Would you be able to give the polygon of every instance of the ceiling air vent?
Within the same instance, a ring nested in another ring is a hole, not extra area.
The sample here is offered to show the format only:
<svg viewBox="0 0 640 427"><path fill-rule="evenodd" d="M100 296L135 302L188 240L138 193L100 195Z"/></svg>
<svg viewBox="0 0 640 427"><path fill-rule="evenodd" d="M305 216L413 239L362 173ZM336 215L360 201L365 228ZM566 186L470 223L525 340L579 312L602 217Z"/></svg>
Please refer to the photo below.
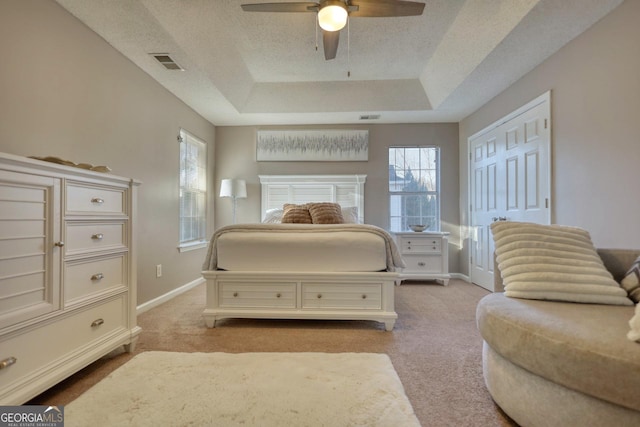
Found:
<svg viewBox="0 0 640 427"><path fill-rule="evenodd" d="M359 119L362 120L376 120L380 118L380 115L378 114L373 114L369 115L361 115Z"/></svg>
<svg viewBox="0 0 640 427"><path fill-rule="evenodd" d="M169 55L170 54L162 53L154 53L156 54L151 54L157 61L167 69L170 70L178 70L183 71L184 69L173 60Z"/></svg>

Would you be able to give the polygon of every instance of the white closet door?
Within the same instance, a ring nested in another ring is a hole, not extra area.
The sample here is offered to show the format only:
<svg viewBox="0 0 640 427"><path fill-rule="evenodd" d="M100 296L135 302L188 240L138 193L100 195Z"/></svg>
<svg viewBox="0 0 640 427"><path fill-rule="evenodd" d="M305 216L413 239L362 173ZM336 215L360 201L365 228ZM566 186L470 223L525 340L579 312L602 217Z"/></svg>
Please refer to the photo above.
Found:
<svg viewBox="0 0 640 427"><path fill-rule="evenodd" d="M499 220L524 221L545 224L550 224L550 97L547 93L512 113L488 128L469 138L470 162L469 166L470 186L470 277L472 282L490 290L494 290L494 279L493 262L494 244L490 229L491 223Z"/></svg>

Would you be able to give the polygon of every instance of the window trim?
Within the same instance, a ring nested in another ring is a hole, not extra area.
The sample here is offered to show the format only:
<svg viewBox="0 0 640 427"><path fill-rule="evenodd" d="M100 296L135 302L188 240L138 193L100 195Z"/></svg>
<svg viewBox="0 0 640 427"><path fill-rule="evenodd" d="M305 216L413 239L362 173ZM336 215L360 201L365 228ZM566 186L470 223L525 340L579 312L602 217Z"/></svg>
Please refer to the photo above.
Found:
<svg viewBox="0 0 640 427"><path fill-rule="evenodd" d="M437 208L435 214L435 222L437 227L431 226L428 231L440 232L442 228L441 210L442 206L441 179L441 147L433 144L426 145L393 145L387 147L387 162L391 167L391 160L389 156L392 149L418 149L431 148L436 149L436 190L418 191L392 191L388 184L387 187L389 210L388 218L389 222L389 229L393 232L404 232L409 230L392 230L391 196L396 195L404 196L407 195L423 195L427 196L432 195L437 198ZM387 181L390 181L390 176L387 174ZM397 218L403 218L402 216Z"/></svg>
<svg viewBox="0 0 640 427"><path fill-rule="evenodd" d="M205 141L182 128L180 128L178 139L179 145L179 162L180 164L178 169L179 173L178 186L179 194L179 240L177 248L180 253L196 250L207 247L208 243L206 236L208 212L208 180L209 176L208 165L208 147ZM204 188L196 191L204 195L204 211L202 218L204 225L204 235L200 238L196 240L190 240L182 241L182 221L183 217L182 206L182 198L180 195L183 191L184 185L182 181L182 164L183 160L180 145L184 143L195 143L202 144L203 151L205 172L204 183Z"/></svg>

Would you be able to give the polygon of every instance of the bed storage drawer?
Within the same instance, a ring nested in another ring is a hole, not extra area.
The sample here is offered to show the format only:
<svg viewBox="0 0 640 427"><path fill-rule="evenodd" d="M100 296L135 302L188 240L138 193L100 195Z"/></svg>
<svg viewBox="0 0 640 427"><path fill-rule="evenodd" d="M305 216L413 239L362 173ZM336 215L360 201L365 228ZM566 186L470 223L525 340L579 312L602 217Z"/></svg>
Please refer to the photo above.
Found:
<svg viewBox="0 0 640 427"><path fill-rule="evenodd" d="M256 308L274 307L283 308L296 308L296 282L280 283L250 282L221 281L219 290L220 292L219 298L221 307L233 307Z"/></svg>
<svg viewBox="0 0 640 427"><path fill-rule="evenodd" d="M332 308L341 309L350 308L381 309L382 291L381 285L377 283L367 284L334 284L306 282L302 284L302 309L327 308Z"/></svg>

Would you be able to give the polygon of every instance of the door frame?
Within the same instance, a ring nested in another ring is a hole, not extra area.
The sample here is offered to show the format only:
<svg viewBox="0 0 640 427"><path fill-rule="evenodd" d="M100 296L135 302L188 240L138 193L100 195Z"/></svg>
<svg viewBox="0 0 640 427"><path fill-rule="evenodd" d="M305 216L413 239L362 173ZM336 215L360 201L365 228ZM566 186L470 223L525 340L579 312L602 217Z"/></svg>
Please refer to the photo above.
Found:
<svg viewBox="0 0 640 427"><path fill-rule="evenodd" d="M481 130L471 135L467 139L467 204L466 209L468 217L466 238L470 241L471 237L471 228L473 221L473 214L471 201L472 167L472 152L471 141L519 116L537 106L546 103L547 107L547 111L549 135L546 148L548 153L547 160L548 177L547 184L548 204L547 223L552 225L553 213L553 197L552 190L553 186L552 157L552 141L553 135L552 130L551 89L508 114L495 121ZM469 253L467 258L469 277L469 282L473 284L472 271L472 263L471 259L472 251L471 245L469 245Z"/></svg>

